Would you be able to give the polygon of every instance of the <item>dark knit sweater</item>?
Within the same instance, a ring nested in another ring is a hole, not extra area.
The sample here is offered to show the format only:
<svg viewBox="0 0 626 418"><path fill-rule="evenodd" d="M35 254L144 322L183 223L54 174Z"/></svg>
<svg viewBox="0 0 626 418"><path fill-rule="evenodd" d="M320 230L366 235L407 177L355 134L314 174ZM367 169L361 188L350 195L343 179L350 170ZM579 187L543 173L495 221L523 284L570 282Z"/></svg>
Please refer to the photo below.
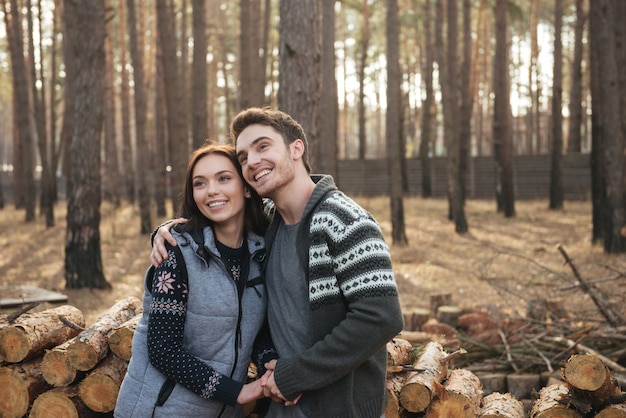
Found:
<svg viewBox="0 0 626 418"><path fill-rule="evenodd" d="M402 315L388 248L378 224L369 213L337 189L331 176L315 176L316 186L303 214L298 233L298 253L303 266L308 266L309 308L310 313L307 349L292 357L279 359L275 371L275 380L282 394L290 401L302 392L307 397L312 418L350 417L355 418L378 418L383 414L386 404L386 344L403 328ZM274 217L266 236L267 248L271 249L277 228L282 220L269 201L268 206Z"/></svg>

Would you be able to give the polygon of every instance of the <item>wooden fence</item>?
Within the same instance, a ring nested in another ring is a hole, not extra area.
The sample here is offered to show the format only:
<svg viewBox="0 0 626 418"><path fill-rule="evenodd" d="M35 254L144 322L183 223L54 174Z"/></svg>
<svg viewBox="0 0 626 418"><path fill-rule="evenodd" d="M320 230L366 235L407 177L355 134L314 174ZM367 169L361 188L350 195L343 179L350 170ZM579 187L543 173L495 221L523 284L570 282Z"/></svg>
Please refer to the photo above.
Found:
<svg viewBox="0 0 626 418"><path fill-rule="evenodd" d="M389 190L389 175L386 160L339 160L338 165L338 173L336 181L340 188L348 194L369 196L386 195ZM549 199L550 155L514 156L514 183L516 199ZM589 154L564 155L563 170L564 196L566 200L587 200L591 198L590 189L591 179ZM493 157L472 157L470 161L466 183L468 198L481 199L491 199L495 197L496 171ZM433 197L441 198L446 196L446 158L438 157L431 160L431 172ZM421 196L422 170L418 159L406 159L408 195ZM3 173L2 180L7 204L12 200L12 180L9 173ZM64 199L65 181L59 178L59 191Z"/></svg>
<svg viewBox="0 0 626 418"><path fill-rule="evenodd" d="M338 162L338 173L336 181L339 187L349 195L387 195L389 188L388 160L343 160ZM514 177L514 190L516 199L548 199L550 187L550 155L525 155L514 157L513 163ZM570 154L563 157L563 176L564 198L568 200L586 200L591 198L590 184L591 186L590 159L589 154ZM467 198L492 199L495 195L497 173L493 157L474 157L470 159L466 181ZM432 197L445 197L447 188L446 159L441 156L431 160ZM406 163L407 183L407 195L420 196L421 192L422 171L419 159L407 159Z"/></svg>

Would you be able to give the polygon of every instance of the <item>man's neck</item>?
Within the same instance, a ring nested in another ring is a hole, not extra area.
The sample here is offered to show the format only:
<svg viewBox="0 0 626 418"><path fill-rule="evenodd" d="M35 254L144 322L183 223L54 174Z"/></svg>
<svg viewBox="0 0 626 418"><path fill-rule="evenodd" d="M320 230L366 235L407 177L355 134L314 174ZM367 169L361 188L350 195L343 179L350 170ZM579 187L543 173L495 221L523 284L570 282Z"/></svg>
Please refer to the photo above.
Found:
<svg viewBox="0 0 626 418"><path fill-rule="evenodd" d="M298 223L301 219L306 206L315 187L315 183L311 179L308 174L305 176L298 176L292 181L275 196L273 198L274 203L278 212L281 216L286 225L290 225Z"/></svg>

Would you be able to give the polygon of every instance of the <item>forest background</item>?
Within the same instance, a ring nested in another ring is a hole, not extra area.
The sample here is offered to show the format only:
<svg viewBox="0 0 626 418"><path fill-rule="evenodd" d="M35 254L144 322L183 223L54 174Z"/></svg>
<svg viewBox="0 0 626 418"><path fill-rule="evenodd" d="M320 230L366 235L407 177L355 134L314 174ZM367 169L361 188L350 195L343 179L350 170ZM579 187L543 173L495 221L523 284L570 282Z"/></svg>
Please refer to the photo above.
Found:
<svg viewBox="0 0 626 418"><path fill-rule="evenodd" d="M5 244L12 241L6 230L36 229L26 234L32 245L4 258L6 268L30 269L20 258L29 253L55 254L64 260L52 283L43 275L40 285L62 290L115 288L111 254L102 247L118 243L121 216L137 224L124 223L123 230L142 241L132 241L146 253L147 235L160 221L176 213L180 185L190 151L209 138L227 142L229 120L242 108L267 105L285 110L301 122L309 138L314 171L336 175L341 161L386 160L389 180L388 195L377 198L373 208L389 239L401 279L403 263L420 270L415 279L449 288L420 268L448 253L467 267L473 261L482 266L474 276L483 278L489 239L481 250L459 253L447 247L421 259L415 249L428 242L418 229L429 230L429 224L415 223L413 216L422 216L445 229L436 242L459 243L458 239L475 239L477 230L487 228L506 239L505 230L524 231L545 214L551 245L559 234L572 235L573 223L552 230L548 224L567 215L569 205L577 207L576 227L583 226L584 251L576 251L588 266L601 266L592 276L604 277L610 270L613 296L619 299L626 243L624 229L624 135L626 127L626 31L623 25L626 3L620 0L403 0L323 1L113 0L3 0L0 45L0 153ZM531 204L522 217L515 193L515 156L549 154L549 192L543 205ZM495 160L493 201L484 217L470 211L486 202L467 202L465 186L471 159L489 155ZM585 202L564 202L563 158L572 153L589 156L589 196ZM446 159L447 200L432 203L432 162L436 157ZM407 195L406 161L420 161L420 197ZM527 261L544 253L543 238L524 234ZM425 216L431 204L439 210L437 218ZM482 287L469 285L475 292L469 300L478 300ZM536 276L525 267L518 272L525 279ZM140 255L134 258L144 269L146 259ZM549 278L558 269L544 266Z"/></svg>

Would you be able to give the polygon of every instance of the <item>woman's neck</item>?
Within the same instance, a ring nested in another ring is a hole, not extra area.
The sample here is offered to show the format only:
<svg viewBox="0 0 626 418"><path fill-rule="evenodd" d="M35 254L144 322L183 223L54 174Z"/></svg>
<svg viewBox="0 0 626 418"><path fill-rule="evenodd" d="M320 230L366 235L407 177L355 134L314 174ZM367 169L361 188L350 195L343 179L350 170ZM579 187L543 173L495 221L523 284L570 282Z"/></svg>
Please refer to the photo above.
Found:
<svg viewBox="0 0 626 418"><path fill-rule="evenodd" d="M244 230L243 225L239 226L232 226L228 227L224 226L214 225L213 230L215 235L215 239L227 246L231 248L238 248L242 245L244 237Z"/></svg>

